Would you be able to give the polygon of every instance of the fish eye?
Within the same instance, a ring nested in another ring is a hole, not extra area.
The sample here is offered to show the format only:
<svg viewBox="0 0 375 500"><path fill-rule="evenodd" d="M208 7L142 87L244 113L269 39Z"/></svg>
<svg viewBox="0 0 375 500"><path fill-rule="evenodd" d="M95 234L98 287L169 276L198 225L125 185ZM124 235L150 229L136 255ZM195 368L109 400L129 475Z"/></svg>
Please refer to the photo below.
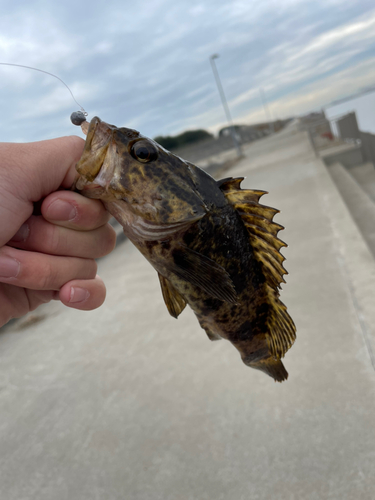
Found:
<svg viewBox="0 0 375 500"><path fill-rule="evenodd" d="M132 146L131 151L132 156L137 160L143 163L147 163L156 160L157 156L157 150L153 144L144 140L140 140L142 141L138 141Z"/></svg>

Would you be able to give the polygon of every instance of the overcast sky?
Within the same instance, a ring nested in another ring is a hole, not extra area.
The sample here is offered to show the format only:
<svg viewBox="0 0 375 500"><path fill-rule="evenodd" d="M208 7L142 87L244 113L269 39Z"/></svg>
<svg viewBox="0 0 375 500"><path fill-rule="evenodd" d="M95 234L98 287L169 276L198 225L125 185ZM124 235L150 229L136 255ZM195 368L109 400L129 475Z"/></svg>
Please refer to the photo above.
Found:
<svg viewBox="0 0 375 500"><path fill-rule="evenodd" d="M221 55L216 62L235 123L252 123L266 120L259 94L260 86L264 89L273 118L280 118L303 113L319 108L331 101L375 83L375 5L373 0L352 2L336 0L243 0L157 0L131 1L125 0L98 2L93 0L35 1L0 0L0 61L34 66L56 74L70 86L77 100L92 117L96 115L110 123L137 129L147 136L174 134L186 129L203 128L215 131L226 123L224 114L209 62L209 56L214 53ZM66 88L54 78L30 70L0 66L1 141L39 140L68 134L79 133L79 129L70 124L70 113L78 109Z"/></svg>

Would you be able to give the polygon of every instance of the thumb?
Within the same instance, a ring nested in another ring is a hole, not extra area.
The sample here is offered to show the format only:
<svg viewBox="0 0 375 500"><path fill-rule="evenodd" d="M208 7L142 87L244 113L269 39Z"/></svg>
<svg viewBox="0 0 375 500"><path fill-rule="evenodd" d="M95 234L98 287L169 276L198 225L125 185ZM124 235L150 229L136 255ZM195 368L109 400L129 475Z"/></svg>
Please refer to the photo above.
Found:
<svg viewBox="0 0 375 500"><path fill-rule="evenodd" d="M38 142L21 144L9 143L0 143L0 218L3 222L0 237L0 246L4 245L17 231L22 224L29 218L33 210L33 203L62 187L69 188L73 183L76 174L75 166L83 151L84 140L75 136L69 136L60 138Z"/></svg>
<svg viewBox="0 0 375 500"><path fill-rule="evenodd" d="M23 176L17 179L19 185L18 190L19 195L28 201L35 202L62 187L68 188L72 185L76 174L75 170L75 166L82 154L84 145L84 140L76 136L68 136L55 139L23 144L11 144L13 154L11 160L15 169ZM26 180L29 182L22 182Z"/></svg>

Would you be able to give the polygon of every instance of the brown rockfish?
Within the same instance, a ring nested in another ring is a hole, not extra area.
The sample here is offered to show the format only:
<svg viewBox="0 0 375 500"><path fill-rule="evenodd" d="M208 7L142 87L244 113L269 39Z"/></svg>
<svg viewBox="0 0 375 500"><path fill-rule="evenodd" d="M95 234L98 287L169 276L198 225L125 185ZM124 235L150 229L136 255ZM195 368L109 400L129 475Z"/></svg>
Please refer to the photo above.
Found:
<svg viewBox="0 0 375 500"><path fill-rule="evenodd" d="M243 178L228 178L217 181L200 168L170 153L154 141L143 136L135 130L110 125L95 117L89 122L82 122L82 129L87 135L83 154L77 165L78 177L75 187L86 196L102 200L106 208L122 225L127 236L157 271L165 303L170 314L176 319L188 303L196 315L201 326L211 340L226 338L238 349L245 364L266 373L277 381L286 380L288 374L281 360L295 340L295 326L284 305L279 299L279 288L286 272L282 265L284 258L278 250L286 244L276 237L282 226L271 221L278 210L259 204L259 198L266 192L239 188Z"/></svg>

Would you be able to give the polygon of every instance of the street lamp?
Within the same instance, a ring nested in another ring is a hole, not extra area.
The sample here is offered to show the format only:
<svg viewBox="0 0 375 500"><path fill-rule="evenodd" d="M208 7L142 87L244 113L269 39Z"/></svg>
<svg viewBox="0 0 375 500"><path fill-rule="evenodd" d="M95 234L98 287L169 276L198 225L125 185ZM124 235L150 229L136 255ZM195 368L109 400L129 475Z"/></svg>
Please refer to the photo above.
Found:
<svg viewBox="0 0 375 500"><path fill-rule="evenodd" d="M216 66L215 61L219 56L218 54L212 54L209 58L215 79L224 109L228 123L229 123L231 133L235 147L237 151L238 156L241 157L242 153L241 147L237 137L232 119L227 102L222 85L220 79Z"/></svg>

